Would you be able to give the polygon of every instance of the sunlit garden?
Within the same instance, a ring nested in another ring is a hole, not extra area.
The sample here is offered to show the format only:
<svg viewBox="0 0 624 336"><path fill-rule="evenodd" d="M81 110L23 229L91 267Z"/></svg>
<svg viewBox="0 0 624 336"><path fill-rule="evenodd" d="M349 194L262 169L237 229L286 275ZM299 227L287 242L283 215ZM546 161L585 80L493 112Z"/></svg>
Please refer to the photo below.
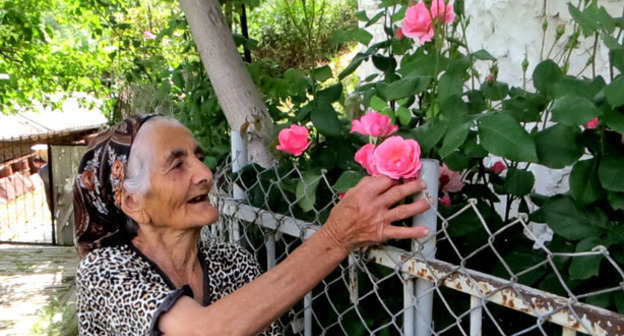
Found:
<svg viewBox="0 0 624 336"><path fill-rule="evenodd" d="M610 0L549 1L385 0L88 0L0 0L0 139L0 266L0 288L0 311L15 312L0 320L0 335L89 335L83 323L80 283L93 250L83 250L84 237L127 230L138 237L150 231L127 203L122 188L136 184L128 157L113 152L97 162L105 127L124 132L108 141L117 145L140 138L141 115L155 114L176 120L189 130L198 146L193 155L210 168L207 202L218 211L218 219L200 229L202 242L236 245L248 252L263 274L240 290L291 265L322 233L341 246L335 218L366 221L364 205L358 218L336 215L358 200L376 210L362 189L384 179L390 188L406 188L416 181L424 181L422 188L387 205L378 239L350 245L345 256L312 283L260 329L239 334L286 335L624 335L624 3ZM89 226L111 212L107 202L131 223L116 230ZM113 327L121 320L143 321L141 316L112 318L102 334L143 334ZM18 189L16 173L38 182L36 190ZM151 149L180 139L174 136L150 142ZM140 253L161 276L167 268ZM152 323L167 325L159 308ZM264 321L248 309L235 314ZM27 287L34 275L41 276L40 287ZM111 196L101 201L107 177ZM223 297L203 307L220 307ZM179 289L175 276L165 282ZM88 248L105 247L96 239ZM192 203L205 201L194 193Z"/></svg>

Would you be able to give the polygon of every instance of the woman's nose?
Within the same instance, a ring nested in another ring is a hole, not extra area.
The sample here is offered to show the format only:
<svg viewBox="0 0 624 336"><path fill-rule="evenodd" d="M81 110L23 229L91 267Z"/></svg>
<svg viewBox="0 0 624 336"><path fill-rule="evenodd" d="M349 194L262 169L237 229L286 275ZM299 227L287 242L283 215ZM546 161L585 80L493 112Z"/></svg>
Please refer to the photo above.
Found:
<svg viewBox="0 0 624 336"><path fill-rule="evenodd" d="M213 179L213 173L201 160L197 159L194 162L192 182L194 184L206 183L211 184Z"/></svg>

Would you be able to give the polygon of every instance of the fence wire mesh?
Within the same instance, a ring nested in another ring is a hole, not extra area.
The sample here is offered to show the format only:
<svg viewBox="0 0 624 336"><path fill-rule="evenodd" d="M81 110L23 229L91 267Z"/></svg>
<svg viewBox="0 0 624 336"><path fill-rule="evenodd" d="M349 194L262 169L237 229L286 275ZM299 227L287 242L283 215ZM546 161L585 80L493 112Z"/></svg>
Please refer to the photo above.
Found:
<svg viewBox="0 0 624 336"><path fill-rule="evenodd" d="M624 271L605 247L599 245L586 252L569 252L545 241L526 214L521 214L506 223L487 223L477 200L470 200L452 214L443 215L437 207L436 198L430 198L431 210L437 219L436 233L421 241L394 241L356 251L287 313L280 320L286 335L470 335L624 335L624 316L616 312L624 310ZM331 209L340 199L325 171L310 179L295 163L267 169L251 164L235 174L230 163L215 172L215 187L211 196L221 213L219 222L203 231L209 238L238 243L250 250L266 270L282 261L325 222ZM579 280L566 278L561 268L577 259L592 258L590 264L598 263L602 280L606 274L609 281L587 281L579 287ZM317 198L310 200L305 192L296 193L297 181L316 186ZM453 225L474 231L468 240L451 229ZM518 245L534 247L518 253ZM410 220L396 225L412 225Z"/></svg>

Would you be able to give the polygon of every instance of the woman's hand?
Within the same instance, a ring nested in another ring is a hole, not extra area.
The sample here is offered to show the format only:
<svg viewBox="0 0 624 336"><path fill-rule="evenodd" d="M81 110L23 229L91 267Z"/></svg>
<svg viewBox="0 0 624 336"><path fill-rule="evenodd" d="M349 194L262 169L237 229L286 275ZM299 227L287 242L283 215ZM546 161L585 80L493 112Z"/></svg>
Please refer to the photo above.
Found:
<svg viewBox="0 0 624 336"><path fill-rule="evenodd" d="M401 205L391 208L395 204L408 196L421 192L425 189L425 184L418 179L402 184L382 175L374 177L365 177L354 187L348 190L340 202L333 208L325 225L321 229L328 236L341 248L347 253L356 248L361 246L383 242L390 239L420 238L429 234L429 229L423 226L409 227L400 227L391 225L392 222L407 218L417 214L422 213L429 209L429 204L424 198L412 203Z"/></svg>

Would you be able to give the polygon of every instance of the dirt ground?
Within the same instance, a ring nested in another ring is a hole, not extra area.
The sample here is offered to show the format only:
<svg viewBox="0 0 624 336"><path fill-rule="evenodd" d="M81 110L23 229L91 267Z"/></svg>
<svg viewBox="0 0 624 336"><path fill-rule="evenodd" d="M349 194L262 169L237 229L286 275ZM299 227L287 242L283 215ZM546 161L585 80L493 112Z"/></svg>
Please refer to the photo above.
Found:
<svg viewBox="0 0 624 336"><path fill-rule="evenodd" d="M73 300L73 287L76 267L78 260L74 247L46 246L0 245L0 336L29 335L50 334L49 329L62 322L66 311ZM62 336L66 333L57 333Z"/></svg>

